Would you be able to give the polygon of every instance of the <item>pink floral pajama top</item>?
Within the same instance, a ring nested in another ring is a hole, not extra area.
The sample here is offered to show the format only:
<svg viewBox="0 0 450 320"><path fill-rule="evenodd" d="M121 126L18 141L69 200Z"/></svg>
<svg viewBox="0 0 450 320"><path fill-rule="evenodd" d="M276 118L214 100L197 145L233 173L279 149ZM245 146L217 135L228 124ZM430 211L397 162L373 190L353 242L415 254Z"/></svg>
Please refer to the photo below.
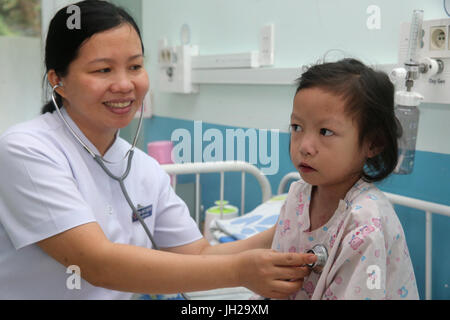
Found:
<svg viewBox="0 0 450 320"><path fill-rule="evenodd" d="M402 226L392 206L387 198L375 185L359 180L349 191L343 201L342 199L332 218L323 226L309 233L310 225L309 208L312 186L301 180L292 184L286 201L281 211L271 249L283 252L305 252L317 244L323 244L327 249L329 257L321 275L312 272L304 281L303 288L290 299L419 299L416 281Z"/></svg>

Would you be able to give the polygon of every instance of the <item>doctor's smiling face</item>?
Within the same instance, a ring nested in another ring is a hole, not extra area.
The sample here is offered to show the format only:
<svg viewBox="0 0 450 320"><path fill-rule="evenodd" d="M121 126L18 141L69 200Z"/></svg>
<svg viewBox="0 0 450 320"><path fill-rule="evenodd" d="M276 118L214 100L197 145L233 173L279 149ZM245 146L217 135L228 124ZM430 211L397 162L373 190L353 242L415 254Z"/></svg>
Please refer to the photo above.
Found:
<svg viewBox="0 0 450 320"><path fill-rule="evenodd" d="M111 144L118 129L125 127L130 123L136 112L140 109L149 87L148 75L144 67L144 59L141 40L135 29L129 23L122 23L117 27L97 33L84 42L80 48L77 57L70 64L66 75L59 79L53 69L49 71L48 76L51 83L62 82L63 86L57 90L69 115L90 141L96 146L100 153L104 154Z"/></svg>

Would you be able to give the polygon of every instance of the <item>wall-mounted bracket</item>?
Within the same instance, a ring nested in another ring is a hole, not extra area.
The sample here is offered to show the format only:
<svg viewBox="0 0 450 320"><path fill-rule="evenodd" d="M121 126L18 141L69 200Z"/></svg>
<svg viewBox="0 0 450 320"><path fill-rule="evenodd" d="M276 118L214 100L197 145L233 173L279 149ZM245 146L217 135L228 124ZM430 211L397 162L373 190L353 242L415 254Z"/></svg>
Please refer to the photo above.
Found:
<svg viewBox="0 0 450 320"><path fill-rule="evenodd" d="M164 92L191 94L199 92L198 83L208 83L208 78L212 78L210 83L216 83L214 79L216 78L218 72L227 71L227 83L240 83L239 78L243 71L259 70L263 66L270 66L274 64L274 26L271 24L262 28L260 32L260 42L259 40L260 51L255 51L240 53L213 55L199 55L199 50L198 46L192 45L169 46L166 39L162 39L159 44L159 70L160 90ZM201 79L197 83L195 79ZM233 73L236 76L233 80ZM212 77L207 77L209 73Z"/></svg>

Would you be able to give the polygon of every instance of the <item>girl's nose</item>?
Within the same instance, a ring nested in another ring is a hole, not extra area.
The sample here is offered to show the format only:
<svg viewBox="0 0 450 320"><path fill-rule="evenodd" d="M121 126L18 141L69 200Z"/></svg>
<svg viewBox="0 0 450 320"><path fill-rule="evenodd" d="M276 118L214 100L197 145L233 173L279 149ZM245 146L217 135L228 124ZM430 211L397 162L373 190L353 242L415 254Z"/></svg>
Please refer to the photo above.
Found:
<svg viewBox="0 0 450 320"><path fill-rule="evenodd" d="M299 151L301 155L305 157L308 156L314 156L317 152L316 148L315 147L314 138L310 136L306 135L304 135L301 140L299 144Z"/></svg>

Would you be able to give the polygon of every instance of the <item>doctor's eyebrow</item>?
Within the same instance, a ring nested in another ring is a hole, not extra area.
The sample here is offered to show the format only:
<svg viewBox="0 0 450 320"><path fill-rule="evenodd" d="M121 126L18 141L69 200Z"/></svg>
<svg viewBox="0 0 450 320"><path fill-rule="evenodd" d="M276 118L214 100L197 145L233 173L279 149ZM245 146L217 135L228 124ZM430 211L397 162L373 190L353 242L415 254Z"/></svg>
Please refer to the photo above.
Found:
<svg viewBox="0 0 450 320"><path fill-rule="evenodd" d="M88 64L92 64L101 62L105 62L109 63L114 62L114 60L109 58L98 58L93 60L89 62L88 63ZM130 61L134 60L138 58L144 58L144 55L142 54L138 54L133 56L132 55L129 59L128 57L128 61Z"/></svg>

